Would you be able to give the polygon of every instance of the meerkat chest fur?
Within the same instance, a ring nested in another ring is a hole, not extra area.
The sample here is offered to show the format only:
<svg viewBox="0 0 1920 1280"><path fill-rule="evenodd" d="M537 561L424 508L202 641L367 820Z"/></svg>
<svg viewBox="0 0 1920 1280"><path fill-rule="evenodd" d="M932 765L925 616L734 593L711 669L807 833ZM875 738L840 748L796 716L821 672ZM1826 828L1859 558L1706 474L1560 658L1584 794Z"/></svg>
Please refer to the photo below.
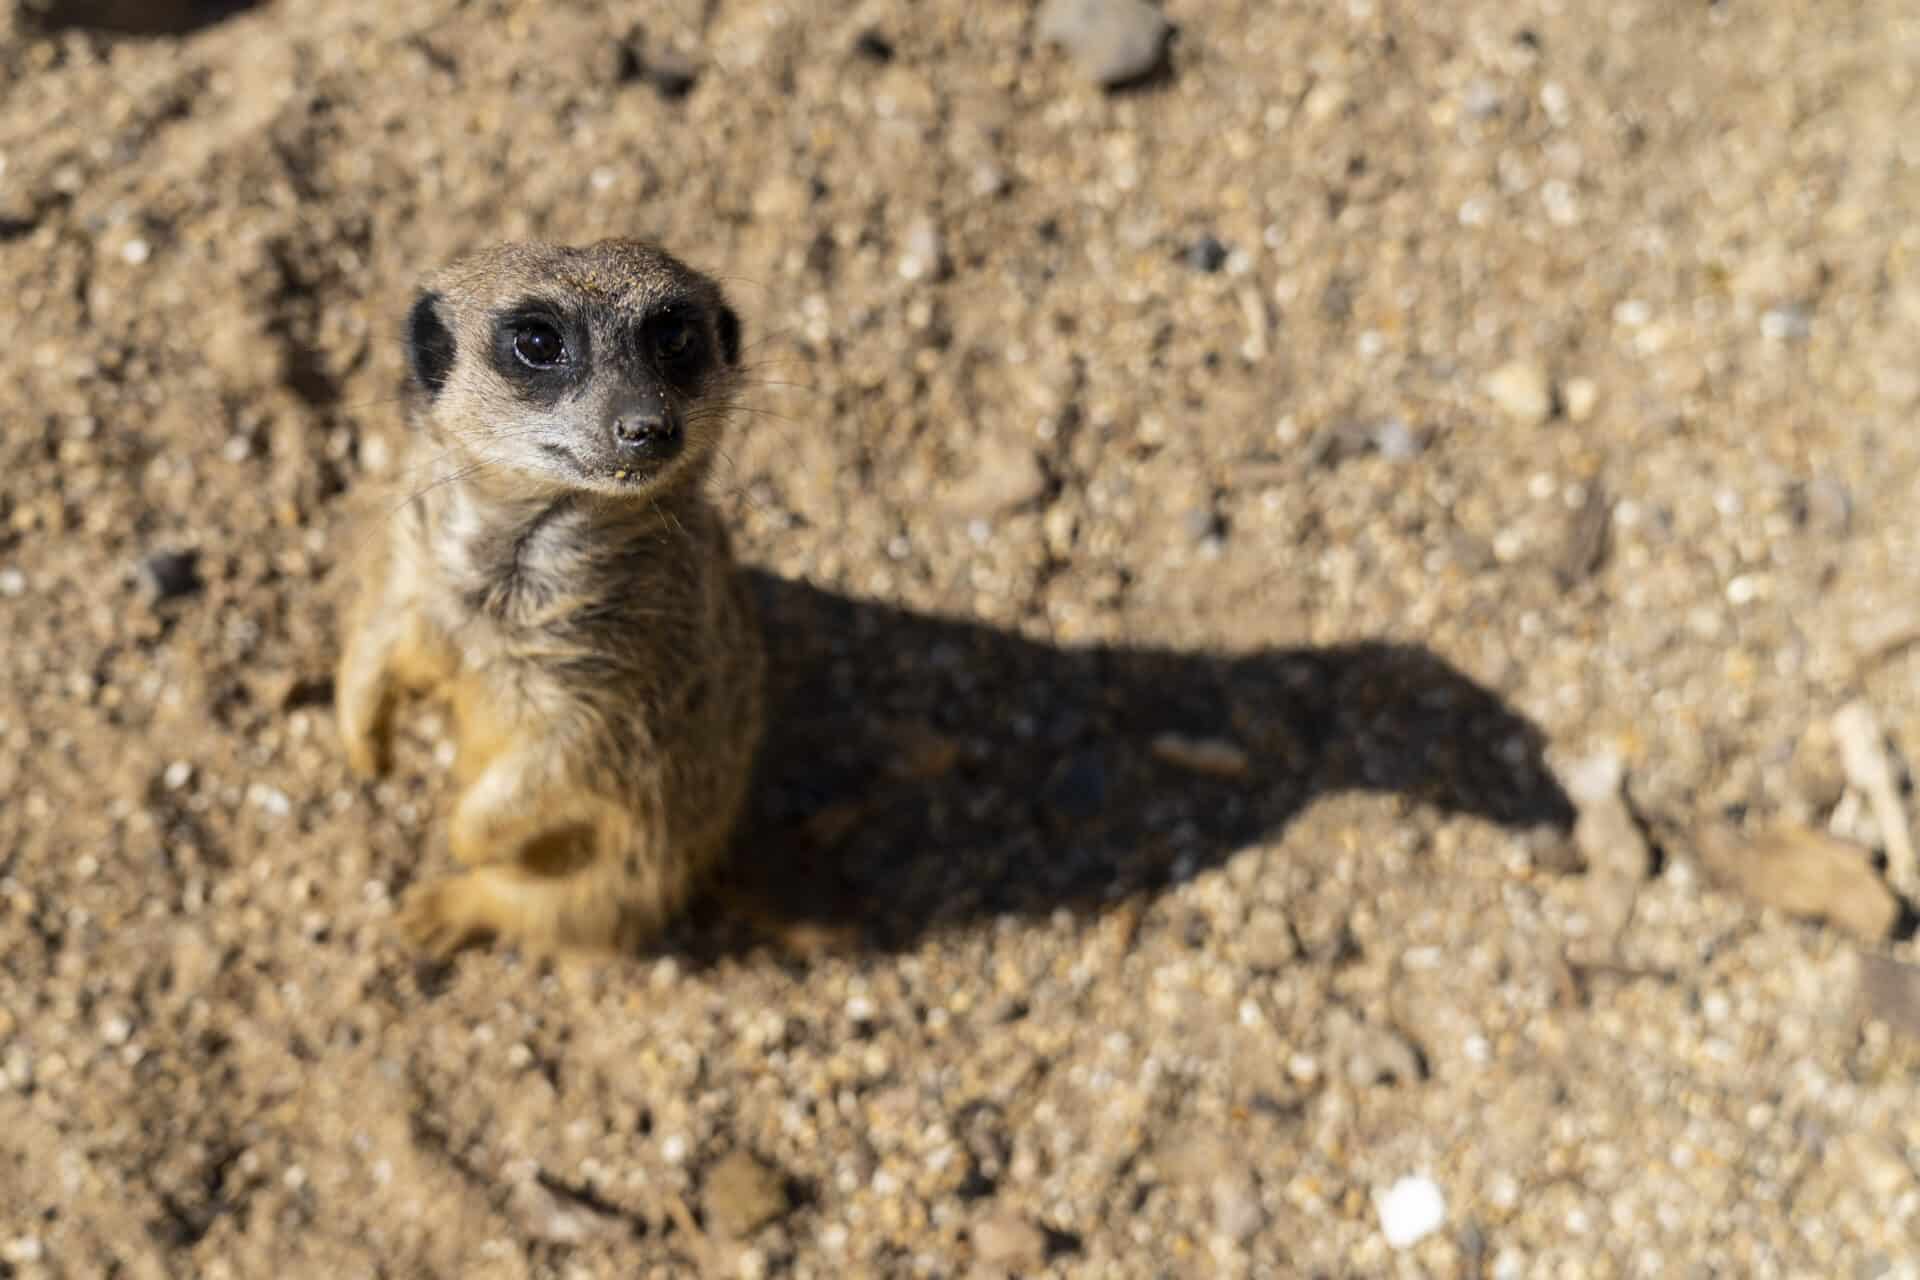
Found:
<svg viewBox="0 0 1920 1280"><path fill-rule="evenodd" d="M413 532L414 553L430 568L419 577L431 584L429 606L443 627L458 635L467 665L514 661L634 667L629 676L658 688L683 666L670 660L674 650L697 643L701 632L728 624L713 614L712 588L731 571L731 557L719 519L696 494L677 494L640 509L608 508L591 496L571 493L503 499L455 484L447 487L425 506Z"/></svg>

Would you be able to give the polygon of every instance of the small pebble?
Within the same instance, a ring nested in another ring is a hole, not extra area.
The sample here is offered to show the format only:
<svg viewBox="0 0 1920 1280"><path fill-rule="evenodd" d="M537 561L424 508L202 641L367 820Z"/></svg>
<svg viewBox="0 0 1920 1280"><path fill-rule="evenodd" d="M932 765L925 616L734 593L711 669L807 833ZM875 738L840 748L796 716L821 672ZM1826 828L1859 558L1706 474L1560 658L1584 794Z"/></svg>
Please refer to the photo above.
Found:
<svg viewBox="0 0 1920 1280"><path fill-rule="evenodd" d="M876 63L883 64L891 62L895 54L894 45L877 30L870 28L861 32L854 42L854 52L863 59Z"/></svg>
<svg viewBox="0 0 1920 1280"><path fill-rule="evenodd" d="M1768 339L1780 342L1802 340L1811 335L1811 314L1807 308L1798 303L1769 309L1762 314L1760 324L1762 335Z"/></svg>
<svg viewBox="0 0 1920 1280"><path fill-rule="evenodd" d="M129 265L138 266L148 261L151 253L150 245L143 239L136 238L129 240L122 245L120 255L123 261Z"/></svg>
<svg viewBox="0 0 1920 1280"><path fill-rule="evenodd" d="M1210 508L1197 507L1188 511L1183 519L1188 535L1196 541L1221 535L1224 531L1224 524L1219 515Z"/></svg>
<svg viewBox="0 0 1920 1280"><path fill-rule="evenodd" d="M721 1235L734 1238L744 1237L786 1213L790 1203L784 1179L778 1171L747 1151L737 1150L719 1160L706 1175L702 1195L702 1204L708 1228Z"/></svg>
<svg viewBox="0 0 1920 1280"><path fill-rule="evenodd" d="M1152 741L1151 749L1156 758L1190 772L1225 778L1241 778L1249 772L1250 762L1247 753L1237 745L1224 739L1191 737L1178 734L1161 734Z"/></svg>
<svg viewBox="0 0 1920 1280"><path fill-rule="evenodd" d="M1811 531L1828 538L1843 538L1851 531L1853 520L1853 503L1851 493L1843 482L1830 475L1816 475L1805 486L1804 499L1807 524Z"/></svg>
<svg viewBox="0 0 1920 1280"><path fill-rule="evenodd" d="M1599 388L1591 378L1575 377L1567 381L1562 390L1565 410L1569 420L1575 423L1583 423L1591 417L1597 407L1599 398Z"/></svg>
<svg viewBox="0 0 1920 1280"><path fill-rule="evenodd" d="M691 59L670 49L642 50L638 40L629 44L624 56L620 77L622 81L645 83L669 100L681 99L691 91L698 79L699 68Z"/></svg>
<svg viewBox="0 0 1920 1280"><path fill-rule="evenodd" d="M1038 34L1043 41L1064 47L1086 75L1103 86L1113 88L1141 79L1155 71L1162 63L1172 28L1160 10L1142 0L1048 0L1038 15Z"/></svg>
<svg viewBox="0 0 1920 1280"><path fill-rule="evenodd" d="M982 438L974 448L973 467L964 477L944 488L938 502L948 512L957 516L984 516L1022 507L1039 499L1048 491L1048 477L1031 445L991 434Z"/></svg>
<svg viewBox="0 0 1920 1280"><path fill-rule="evenodd" d="M1183 252L1183 259L1190 268L1206 274L1217 273L1225 264L1229 256L1229 249L1211 234L1205 234L1188 245Z"/></svg>
<svg viewBox="0 0 1920 1280"><path fill-rule="evenodd" d="M251 805L269 816L279 818L288 816L291 811L291 801L284 791L260 783L252 783L247 790L247 799Z"/></svg>
<svg viewBox="0 0 1920 1280"><path fill-rule="evenodd" d="M1396 1249L1409 1248L1442 1226L1446 1216L1446 1204L1440 1188L1425 1175L1402 1177L1383 1193L1376 1193L1375 1202L1383 1234L1390 1246Z"/></svg>
<svg viewBox="0 0 1920 1280"><path fill-rule="evenodd" d="M1373 443L1379 454L1389 461L1407 461L1419 455L1422 450L1422 440L1405 422L1398 419L1389 419L1373 429Z"/></svg>
<svg viewBox="0 0 1920 1280"><path fill-rule="evenodd" d="M1551 416L1553 407L1553 390L1546 371L1538 364L1526 361L1514 361L1500 367L1485 379L1483 389L1490 400L1511 417L1526 425L1541 425Z"/></svg>
<svg viewBox="0 0 1920 1280"><path fill-rule="evenodd" d="M1856 700L1841 707L1832 717L1831 729L1848 783L1867 797L1886 846L1887 877L1897 889L1910 894L1920 893L1920 855L1916 855L1895 771L1887 753L1885 735L1871 708L1864 701Z"/></svg>
<svg viewBox="0 0 1920 1280"><path fill-rule="evenodd" d="M142 579L157 600L168 600L193 594L199 591L203 584L198 571L198 551L165 551L150 555L142 561L140 569Z"/></svg>
<svg viewBox="0 0 1920 1280"><path fill-rule="evenodd" d="M1243 1166L1220 1171L1213 1180L1211 1189L1214 1211L1214 1225L1217 1233L1237 1243L1244 1243L1252 1239L1265 1226L1267 1218L1251 1170Z"/></svg>
<svg viewBox="0 0 1920 1280"><path fill-rule="evenodd" d="M1711 877L1760 903L1797 917L1823 919L1865 941L1880 942L1892 933L1901 915L1901 902L1881 879L1867 850L1826 833L1785 822L1762 834L1748 836L1730 823L1716 821L1701 823L1683 835Z"/></svg>
<svg viewBox="0 0 1920 1280"><path fill-rule="evenodd" d="M608 1226L604 1219L551 1189L536 1178L528 1178L515 1184L506 1199L506 1214L526 1236L533 1240L563 1246L576 1246L607 1232Z"/></svg>
<svg viewBox="0 0 1920 1280"><path fill-rule="evenodd" d="M1860 1001L1867 1015L1884 1021L1893 1029L1907 1036L1920 1037L1920 967L1864 951L1858 958L1859 970L1858 981Z"/></svg>
<svg viewBox="0 0 1920 1280"><path fill-rule="evenodd" d="M21 1236L9 1241L0 1252L0 1257L10 1264L19 1265L26 1265L39 1262L44 1256L44 1248L37 1237L29 1236Z"/></svg>
<svg viewBox="0 0 1920 1280"><path fill-rule="evenodd" d="M0 596L12 598L21 596L26 590L26 579L24 574L15 568L0 570Z"/></svg>
<svg viewBox="0 0 1920 1280"><path fill-rule="evenodd" d="M944 241L938 225L931 218L922 218L915 222L905 237L904 250L898 264L899 275L905 280L912 281L934 278L940 274L944 259Z"/></svg>
<svg viewBox="0 0 1920 1280"><path fill-rule="evenodd" d="M1043 1230L1012 1210L1001 1209L975 1222L969 1233L976 1258L983 1263L1018 1273L1026 1273L1045 1265L1047 1250L1047 1237Z"/></svg>

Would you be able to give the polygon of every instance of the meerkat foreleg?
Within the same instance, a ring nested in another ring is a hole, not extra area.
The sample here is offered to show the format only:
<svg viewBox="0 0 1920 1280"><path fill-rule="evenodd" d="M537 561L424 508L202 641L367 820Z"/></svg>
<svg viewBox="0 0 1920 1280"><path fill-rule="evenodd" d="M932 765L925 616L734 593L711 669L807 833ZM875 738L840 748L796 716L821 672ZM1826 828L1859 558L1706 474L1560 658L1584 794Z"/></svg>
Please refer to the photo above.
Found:
<svg viewBox="0 0 1920 1280"><path fill-rule="evenodd" d="M350 632L335 677L335 707L337 723L350 769L362 778L372 778L385 771L389 760L392 714L397 691L393 658L399 646L403 622L390 616L376 616Z"/></svg>
<svg viewBox="0 0 1920 1280"><path fill-rule="evenodd" d="M384 772L389 761L393 710L401 689L426 689L450 677L457 661L450 645L415 610L403 603L383 601L380 607L362 609L360 624L350 631L335 678L336 718L350 768L365 779Z"/></svg>

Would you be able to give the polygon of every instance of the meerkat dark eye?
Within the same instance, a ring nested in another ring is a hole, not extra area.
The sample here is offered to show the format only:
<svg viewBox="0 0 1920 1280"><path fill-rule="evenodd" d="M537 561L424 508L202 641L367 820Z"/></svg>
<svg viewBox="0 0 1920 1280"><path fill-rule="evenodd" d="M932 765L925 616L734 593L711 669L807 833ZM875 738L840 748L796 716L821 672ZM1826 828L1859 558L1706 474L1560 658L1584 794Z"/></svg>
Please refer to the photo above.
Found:
<svg viewBox="0 0 1920 1280"><path fill-rule="evenodd" d="M512 339L512 349L516 358L529 367L542 370L555 368L566 362L568 353L565 342L558 330L544 321L526 320L516 324Z"/></svg>
<svg viewBox="0 0 1920 1280"><path fill-rule="evenodd" d="M690 361L696 354L697 331L690 317L680 312L668 312L658 318L653 327L653 340L656 351L662 359L675 363Z"/></svg>

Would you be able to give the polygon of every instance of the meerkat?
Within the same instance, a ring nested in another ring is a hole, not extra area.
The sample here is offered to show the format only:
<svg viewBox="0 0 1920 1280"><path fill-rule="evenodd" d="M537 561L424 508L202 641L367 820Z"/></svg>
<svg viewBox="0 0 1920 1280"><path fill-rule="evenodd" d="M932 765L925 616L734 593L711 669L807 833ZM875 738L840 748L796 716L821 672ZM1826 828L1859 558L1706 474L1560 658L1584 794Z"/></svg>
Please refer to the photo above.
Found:
<svg viewBox="0 0 1920 1280"><path fill-rule="evenodd" d="M762 733L765 657L758 621L705 485L740 381L741 324L716 282L647 242L609 239L583 248L530 243L500 245L457 260L422 280L406 314L412 494L373 547L348 614L336 682L337 721L350 767L365 778L386 769L395 699L405 691L444 696L454 712L456 752L448 846L465 871L416 885L400 904L399 925L417 945L438 956L487 938L545 952L625 948L663 925L722 858L739 818Z"/></svg>

